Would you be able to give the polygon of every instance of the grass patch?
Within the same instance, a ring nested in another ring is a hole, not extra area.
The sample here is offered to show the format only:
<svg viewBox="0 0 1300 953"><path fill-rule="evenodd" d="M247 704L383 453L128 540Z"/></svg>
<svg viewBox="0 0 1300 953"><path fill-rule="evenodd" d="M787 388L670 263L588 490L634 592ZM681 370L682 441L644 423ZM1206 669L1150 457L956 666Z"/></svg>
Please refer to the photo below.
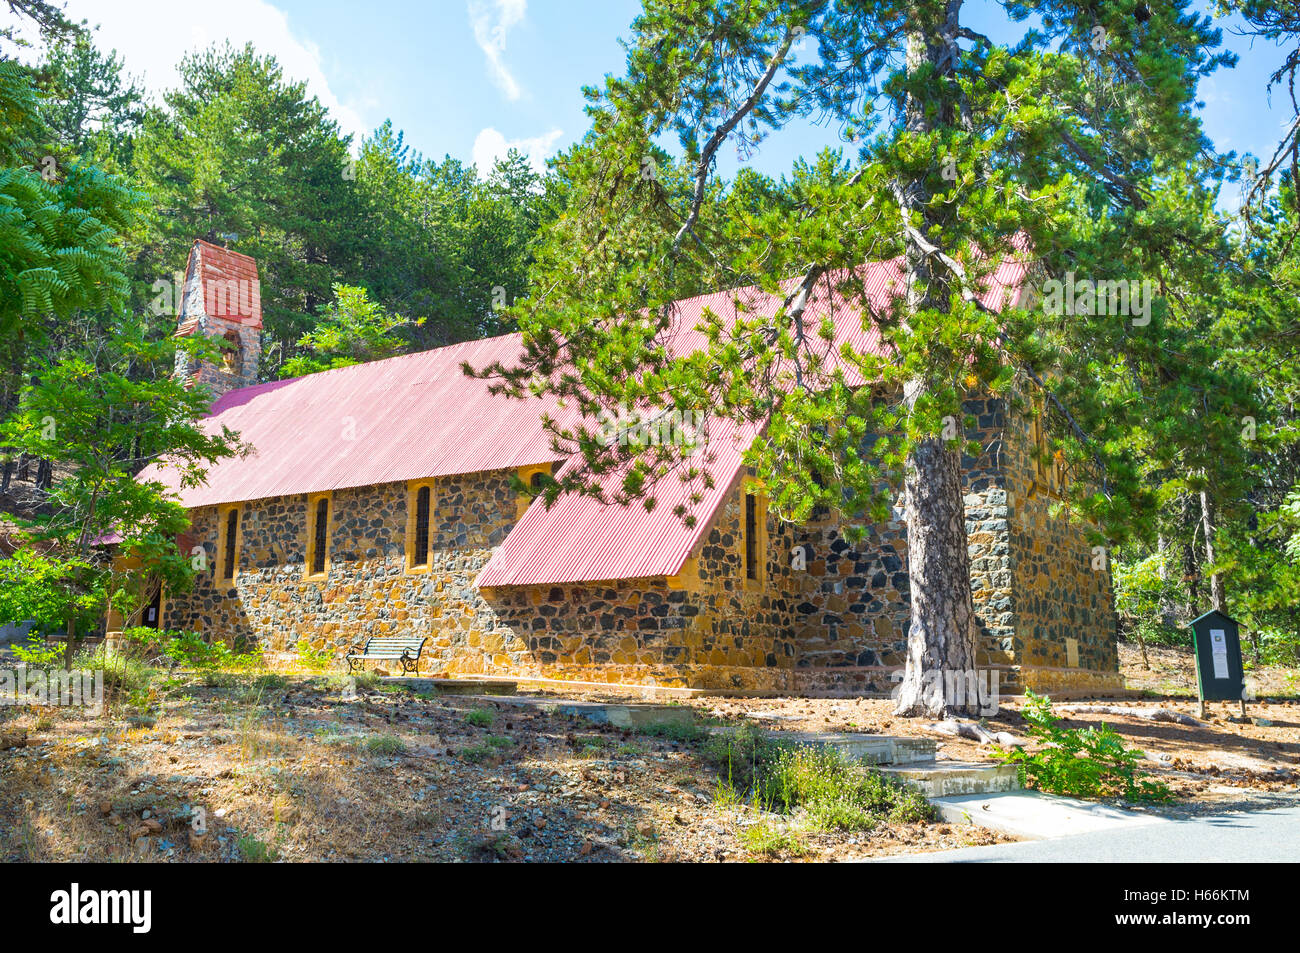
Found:
<svg viewBox="0 0 1300 953"><path fill-rule="evenodd" d="M704 746L704 756L720 774L713 801L719 807L737 806L747 802L757 809L784 814L803 813L810 828L820 831L870 831L882 820L897 822L929 821L936 817L934 809L918 791L893 780L834 749L780 744L752 725L739 730L711 736Z"/></svg>
<svg viewBox="0 0 1300 953"><path fill-rule="evenodd" d="M741 844L748 854L765 857L775 857L786 856L797 857L807 855L808 849L799 836L792 831L775 828L761 822L744 830L740 835Z"/></svg>
<svg viewBox="0 0 1300 953"><path fill-rule="evenodd" d="M512 746L515 742L510 737L504 736L492 735L485 738L485 744L492 748L500 749Z"/></svg>
<svg viewBox="0 0 1300 953"><path fill-rule="evenodd" d="M494 714L491 710L483 708L476 708L466 713L464 719L467 724L478 727L490 727L494 721Z"/></svg>
<svg viewBox="0 0 1300 953"><path fill-rule="evenodd" d="M279 848L273 843L268 843L250 835L245 835L238 838L237 847L244 862L251 863L272 863L279 859Z"/></svg>
<svg viewBox="0 0 1300 953"><path fill-rule="evenodd" d="M760 794L780 813L789 813L800 808L806 811L810 826L818 830L868 831L874 828L878 821L909 822L933 820L936 812L919 791L896 782L833 749L801 746L781 749L773 762L766 766L760 778Z"/></svg>
<svg viewBox="0 0 1300 953"><path fill-rule="evenodd" d="M710 732L702 726L693 722L686 723L669 721L653 722L634 727L634 732L639 735L667 740L675 743L692 745L700 743L710 736Z"/></svg>
<svg viewBox="0 0 1300 953"><path fill-rule="evenodd" d="M396 736L389 734L368 737L364 743L365 749L369 754L380 756L394 756L403 754L407 750L404 742Z"/></svg>

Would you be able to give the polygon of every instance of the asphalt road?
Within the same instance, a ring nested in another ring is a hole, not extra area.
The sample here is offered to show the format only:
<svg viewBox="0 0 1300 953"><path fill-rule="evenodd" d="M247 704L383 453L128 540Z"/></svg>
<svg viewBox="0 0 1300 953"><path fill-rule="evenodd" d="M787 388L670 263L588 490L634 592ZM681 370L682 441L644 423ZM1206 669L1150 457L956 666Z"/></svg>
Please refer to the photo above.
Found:
<svg viewBox="0 0 1300 953"><path fill-rule="evenodd" d="M1049 839L885 858L877 862L931 863L1043 862L1160 863L1239 862L1300 862L1300 806L1275 810L1212 816L1119 830L1108 830Z"/></svg>

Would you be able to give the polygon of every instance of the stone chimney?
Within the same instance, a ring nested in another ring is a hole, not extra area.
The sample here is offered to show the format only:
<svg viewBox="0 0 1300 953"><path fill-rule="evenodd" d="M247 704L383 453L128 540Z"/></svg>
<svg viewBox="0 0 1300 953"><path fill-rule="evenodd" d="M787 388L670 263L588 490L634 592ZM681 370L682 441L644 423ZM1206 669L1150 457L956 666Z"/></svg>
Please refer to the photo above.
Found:
<svg viewBox="0 0 1300 953"><path fill-rule="evenodd" d="M211 394L214 402L227 392L257 383L261 346L262 317L257 266L254 258L196 239L189 254L180 301L176 338L197 333L215 341L223 349L217 363L193 358L181 351L176 354L176 374L187 381L187 386L203 385Z"/></svg>

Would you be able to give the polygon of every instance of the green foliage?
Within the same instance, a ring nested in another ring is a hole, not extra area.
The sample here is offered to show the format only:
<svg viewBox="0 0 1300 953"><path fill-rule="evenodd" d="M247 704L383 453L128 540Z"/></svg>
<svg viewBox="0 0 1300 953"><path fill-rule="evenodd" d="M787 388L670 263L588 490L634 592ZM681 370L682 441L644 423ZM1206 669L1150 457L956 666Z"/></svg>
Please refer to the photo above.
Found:
<svg viewBox="0 0 1300 953"><path fill-rule="evenodd" d="M372 755L381 756L394 756L403 754L407 749L405 743L395 735L386 734L367 737L365 743L366 751Z"/></svg>
<svg viewBox="0 0 1300 953"><path fill-rule="evenodd" d="M760 822L743 830L740 835L741 844L748 853L764 857L776 857L783 856L798 857L806 855L808 850L798 834L790 830L778 829L764 822Z"/></svg>
<svg viewBox="0 0 1300 953"><path fill-rule="evenodd" d="M273 841L264 841L252 835L240 835L236 841L236 846L243 861L247 863L273 863L277 861L280 855L279 846Z"/></svg>
<svg viewBox="0 0 1300 953"><path fill-rule="evenodd" d="M466 713L464 719L467 724L477 727L489 727L493 724L495 716L491 710L483 708L476 708Z"/></svg>
<svg viewBox="0 0 1300 953"><path fill-rule="evenodd" d="M405 328L422 326L426 320L422 317L411 323L399 315L391 314L378 303L371 301L365 288L334 284L334 301L321 317L316 326L298 341L298 346L309 352L295 357L286 362L282 369L282 376L291 377L391 357L403 352L407 344L397 332Z"/></svg>
<svg viewBox="0 0 1300 953"><path fill-rule="evenodd" d="M298 645L298 656L302 664L311 671L320 673L329 668L334 662L334 653L328 647L318 650L314 649L304 640L300 639Z"/></svg>
<svg viewBox="0 0 1300 953"><path fill-rule="evenodd" d="M63 647L55 643L48 642L42 637L38 635L31 635L26 646L15 643L10 648L19 661L29 666L43 668L55 664L63 652Z"/></svg>
<svg viewBox="0 0 1300 953"><path fill-rule="evenodd" d="M917 790L900 785L832 748L781 745L751 725L740 730L712 735L702 750L705 758L719 773L719 790L715 800L721 804L747 802L762 809L786 814L803 811L812 829L862 831L871 829L882 819L898 822L933 820L935 811Z"/></svg>
<svg viewBox="0 0 1300 953"><path fill-rule="evenodd" d="M697 744L707 738L710 734L707 728L693 722L661 721L663 722L653 722L635 726L634 730L636 734L658 738L681 744Z"/></svg>
<svg viewBox="0 0 1300 953"><path fill-rule="evenodd" d="M1159 801L1173 796L1163 783L1149 780L1140 767L1143 752L1126 748L1121 737L1103 723L1097 728L1065 729L1058 726L1060 718L1052 713L1050 698L1027 691L1023 715L1028 723L1027 735L1043 747L1035 753L1019 747L999 754L1003 760L1017 765L1021 785L1051 793L1090 799L1117 797L1132 801Z"/></svg>
<svg viewBox="0 0 1300 953"><path fill-rule="evenodd" d="M1190 630L1185 626L1170 624L1166 619L1168 607L1176 605L1182 594L1182 584L1171 581L1174 575L1169 569L1162 573L1163 565L1168 557L1164 554L1156 553L1150 556L1130 562L1118 559L1112 565L1116 607L1124 633L1138 634L1147 643L1170 645L1191 645Z"/></svg>
<svg viewBox="0 0 1300 953"><path fill-rule="evenodd" d="M212 672L236 670L247 670L255 667L261 662L258 653L238 653L222 640L207 641L199 632L187 631L160 633L159 643L164 655L180 666L195 669L201 672Z"/></svg>
<svg viewBox="0 0 1300 953"><path fill-rule="evenodd" d="M834 749L816 747L783 747L760 778L760 799L782 813L789 813L799 808L806 809L811 827L820 830L871 830L880 818L896 822L932 821L936 816L933 808L918 791L890 780Z"/></svg>

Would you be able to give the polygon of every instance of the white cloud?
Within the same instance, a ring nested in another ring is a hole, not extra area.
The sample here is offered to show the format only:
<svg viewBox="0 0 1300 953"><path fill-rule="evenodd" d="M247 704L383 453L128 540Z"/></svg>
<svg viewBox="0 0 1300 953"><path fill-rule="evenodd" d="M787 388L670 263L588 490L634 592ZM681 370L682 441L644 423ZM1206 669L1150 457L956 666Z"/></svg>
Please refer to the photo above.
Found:
<svg viewBox="0 0 1300 953"><path fill-rule="evenodd" d="M504 135L493 127L484 128L477 136L472 147L472 160L481 176L486 176L491 170L496 160L505 157L510 149L515 149L527 156L533 168L540 174L545 172L545 161L555 152L555 145L562 135L562 130L556 128L538 137L507 140Z"/></svg>
<svg viewBox="0 0 1300 953"><path fill-rule="evenodd" d="M355 108L340 101L329 85L318 46L295 34L285 13L266 0L224 0L217 8L207 4L177 3L173 0L118 0L106 9L101 0L67 0L67 13L72 20L86 19L95 30L95 42L102 50L116 49L124 60L126 73L139 77L146 88L160 100L162 92L180 85L176 67L184 54L227 40L237 48L251 41L259 53L275 55L287 79L306 82L309 95L316 95L345 134L353 133L355 145L374 128Z"/></svg>
<svg viewBox="0 0 1300 953"><path fill-rule="evenodd" d="M487 58L490 72L493 80L509 100L515 101L521 98L522 90L504 63L503 55L506 47L506 34L509 29L523 20L526 14L527 0L468 0L468 12L475 39Z"/></svg>

